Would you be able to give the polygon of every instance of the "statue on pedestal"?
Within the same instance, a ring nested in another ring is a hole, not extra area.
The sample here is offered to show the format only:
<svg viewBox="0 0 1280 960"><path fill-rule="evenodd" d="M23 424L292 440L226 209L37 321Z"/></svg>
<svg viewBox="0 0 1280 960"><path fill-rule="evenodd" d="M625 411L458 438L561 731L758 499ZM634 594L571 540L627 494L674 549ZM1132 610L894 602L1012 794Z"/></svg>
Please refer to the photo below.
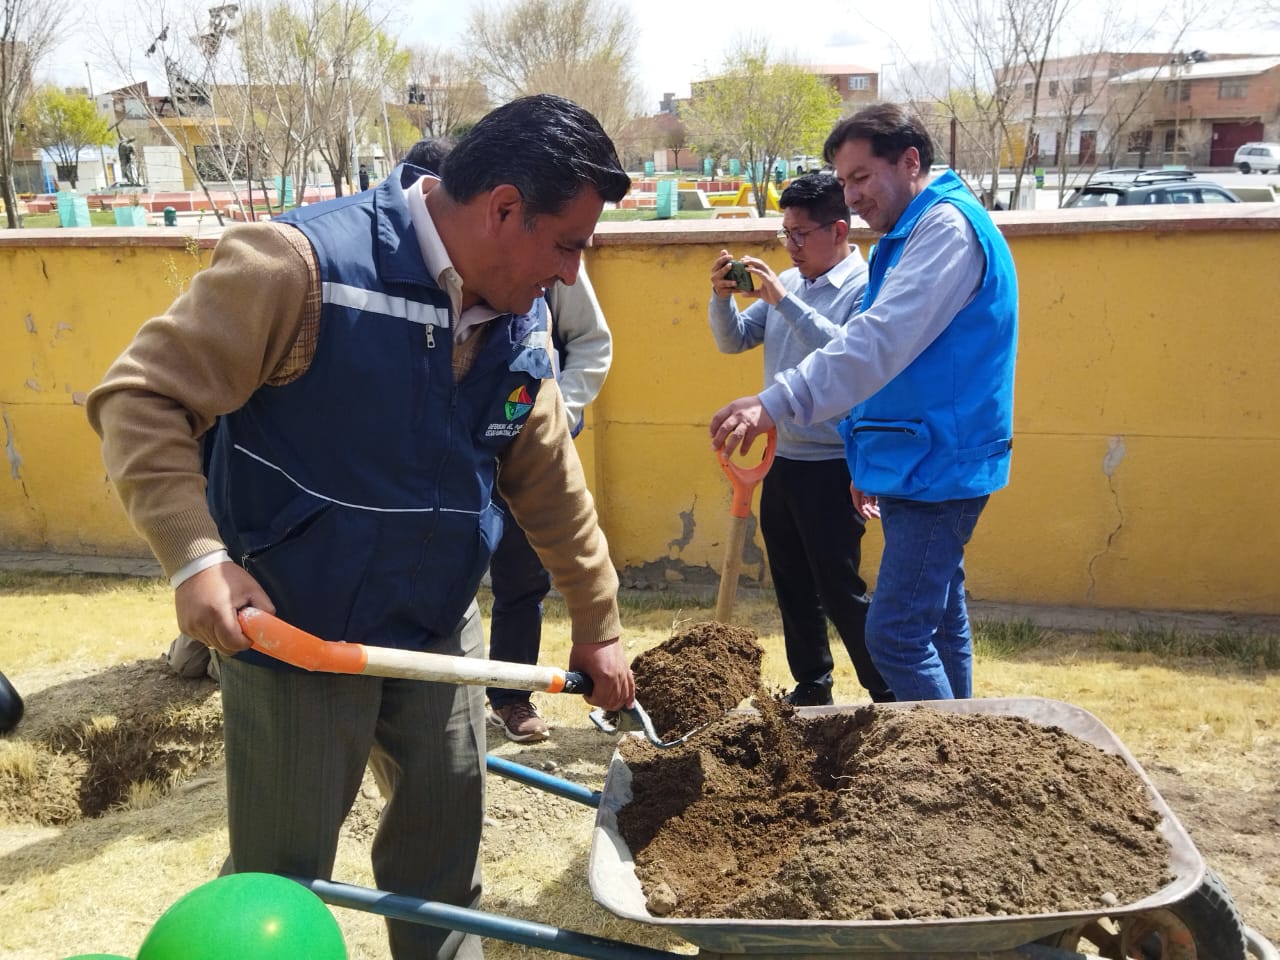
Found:
<svg viewBox="0 0 1280 960"><path fill-rule="evenodd" d="M135 152L134 138L120 138L117 148L117 152L121 169L121 179L126 183L132 185L138 185L137 175L134 163Z"/></svg>

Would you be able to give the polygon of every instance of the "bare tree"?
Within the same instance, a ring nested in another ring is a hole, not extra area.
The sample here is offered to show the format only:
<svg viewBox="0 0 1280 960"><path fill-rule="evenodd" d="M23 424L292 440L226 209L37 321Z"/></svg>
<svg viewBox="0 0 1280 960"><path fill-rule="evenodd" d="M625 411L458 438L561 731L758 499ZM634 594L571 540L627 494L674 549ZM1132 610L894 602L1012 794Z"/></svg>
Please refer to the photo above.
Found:
<svg viewBox="0 0 1280 960"><path fill-rule="evenodd" d="M839 117L841 106L839 94L820 77L786 59L775 58L764 38L741 38L728 52L718 76L695 83L687 120L695 146L705 155L730 150L746 161L747 175L755 193L757 212L763 216L767 202L767 185L779 160L791 156L793 152L813 153Z"/></svg>
<svg viewBox="0 0 1280 960"><path fill-rule="evenodd" d="M993 184L989 202L993 202L1001 168L1014 168L1013 204L1017 204L1024 177L1038 158L1042 141L1052 134L1061 156L1062 147L1086 121L1097 122L1101 134L1112 91L1108 84L1142 45L1161 49L1161 42L1152 43L1155 22L1180 34L1206 9L1206 0L1180 0L1177 10L1166 8L1154 13L1145 25L1128 14L1122 0L1101 0L1099 8L1082 17L1082 0L934 0L934 63L919 66L899 47L902 81L912 101L937 101L976 152L983 155L981 181ZM1132 116L1142 109L1141 98L1119 97ZM1099 25L1091 37L1080 34L1077 26L1086 20ZM1106 125L1119 138L1126 135L1114 114Z"/></svg>
<svg viewBox="0 0 1280 960"><path fill-rule="evenodd" d="M313 91L321 86L320 73L327 68L319 56L321 23L330 4L324 0L307 7L285 1L250 6L244 13L244 24L239 41L247 97L259 126L265 158L280 175L280 189L276 194L281 210L286 206L288 177L302 188L295 191L294 203L300 203L305 192L310 156L315 148L317 126L312 119L314 108Z"/></svg>
<svg viewBox="0 0 1280 960"><path fill-rule="evenodd" d="M216 78L227 73L236 55L233 39L238 29L238 7L233 4L198 10L191 0L185 7L160 0L141 0L134 16L125 18L126 29L113 36L104 54L116 71L133 79L125 108L112 128L128 129L145 143L158 141L174 148L192 172L219 224L224 223L222 210L214 200L208 182L224 181L231 185L236 205L244 206L234 184L238 173L242 176L245 162L243 146L218 118L223 105L215 102ZM162 75L167 93L151 96L146 75Z"/></svg>
<svg viewBox="0 0 1280 960"><path fill-rule="evenodd" d="M14 140L19 118L32 92L34 70L56 45L59 29L67 11L66 0L0 0L0 194L3 198L7 223L12 230L18 227L16 191L14 181Z"/></svg>
<svg viewBox="0 0 1280 960"><path fill-rule="evenodd" d="M383 103L383 64L397 52L395 42L381 28L386 16L377 14L369 0L337 0L321 21L319 54L324 68L318 72L313 117L317 125L316 148L329 167L338 195L342 194L344 181L354 188L358 158L354 155L361 140L360 131Z"/></svg>
<svg viewBox="0 0 1280 960"><path fill-rule="evenodd" d="M917 68L903 52L908 67L903 80L911 99L920 101L935 100L971 144L970 170L981 180L991 180L993 199L1000 169L1010 153L1009 130L1014 88L1010 78L1022 58L1019 39L1020 19L1010 14L1008 6L1018 0L935 0L934 15L935 64L928 70Z"/></svg>
<svg viewBox="0 0 1280 960"><path fill-rule="evenodd" d="M669 125L666 130L664 140L664 146L672 152L676 170L680 171L680 154L689 144L689 137L687 127L679 118L675 118L675 122Z"/></svg>
<svg viewBox="0 0 1280 960"><path fill-rule="evenodd" d="M472 61L452 51L436 47L410 47L407 71L406 115L418 127L421 137L438 137L453 136L464 124L473 124L489 110L490 102L480 71Z"/></svg>
<svg viewBox="0 0 1280 960"><path fill-rule="evenodd" d="M593 113L612 138L639 112L640 90L634 60L638 34L631 15L617 0L518 0L512 5L499 11L480 5L472 13L466 38L492 94L500 100L535 93L553 93L569 98Z"/></svg>
<svg viewBox="0 0 1280 960"><path fill-rule="evenodd" d="M304 184L316 156L326 165L339 194L344 181L355 180L352 166L360 136L378 118L385 122L381 92L405 59L371 14L373 0L269 0L225 5L199 11L166 8L170 0L140 0L139 15L131 21L143 24L143 37L151 37L142 56L148 64L162 63L170 94L164 98L138 98L147 109L150 135L158 134L178 150L208 197L210 181L224 183L243 210L246 198L241 193L247 187L249 208L254 202L254 185L279 175L279 206L284 207L289 177ZM148 42L136 33L122 38L112 47L112 63L127 76L139 76L146 70L135 54Z"/></svg>

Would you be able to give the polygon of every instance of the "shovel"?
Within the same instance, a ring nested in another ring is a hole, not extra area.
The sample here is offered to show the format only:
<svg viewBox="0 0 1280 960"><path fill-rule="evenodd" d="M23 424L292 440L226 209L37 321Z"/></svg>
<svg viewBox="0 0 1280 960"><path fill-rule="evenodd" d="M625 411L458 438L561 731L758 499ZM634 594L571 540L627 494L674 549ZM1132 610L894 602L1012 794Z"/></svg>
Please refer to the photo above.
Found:
<svg viewBox="0 0 1280 960"><path fill-rule="evenodd" d="M765 447L761 462L754 467L746 468L734 463L722 448L717 452L721 467L733 489L730 526L716 604L715 621L728 624L735 602L751 502L755 487L768 472L773 462L777 441L777 433L775 428L765 434Z"/></svg>
<svg viewBox="0 0 1280 960"><path fill-rule="evenodd" d="M256 651L307 671L424 680L456 684L490 686L550 693L572 693L587 696L593 691L592 678L584 673L549 667L324 640L254 607L244 607L237 613L241 629ZM589 714L593 723L606 734L640 730L653 746L666 749L681 744L689 735L668 742L660 740L650 718L638 702L618 710L616 724L606 723L602 709Z"/></svg>

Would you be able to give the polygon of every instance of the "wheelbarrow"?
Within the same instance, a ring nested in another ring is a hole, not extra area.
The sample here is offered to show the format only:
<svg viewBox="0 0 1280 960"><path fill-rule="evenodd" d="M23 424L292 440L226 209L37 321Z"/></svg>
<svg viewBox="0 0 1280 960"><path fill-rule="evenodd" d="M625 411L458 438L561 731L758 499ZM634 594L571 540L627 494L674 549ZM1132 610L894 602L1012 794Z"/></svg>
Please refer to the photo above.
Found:
<svg viewBox="0 0 1280 960"><path fill-rule="evenodd" d="M629 850L617 827L617 812L630 801L630 770L616 750L600 793L493 756L486 757L488 771L597 808L588 864L588 882L595 901L618 917L658 927L695 945L702 960L780 957L790 960L991 960L1091 960L1237 960L1246 952L1259 960L1280 960L1276 947L1245 926L1220 881L1209 871L1189 836L1132 755L1098 719L1074 705L1038 697L930 702L929 707L961 713L1017 716L1045 726L1057 726L1123 759L1141 778L1171 851L1170 882L1138 901L1107 908L1106 912L1078 911L1029 915L901 920L751 920L651 916ZM330 904L576 956L609 960L654 960L689 956L565 930L554 926L328 881L296 878ZM800 716L822 716L849 708L837 707L798 708ZM917 703L878 704L877 709L904 709ZM1089 943L1097 953L1078 952Z"/></svg>

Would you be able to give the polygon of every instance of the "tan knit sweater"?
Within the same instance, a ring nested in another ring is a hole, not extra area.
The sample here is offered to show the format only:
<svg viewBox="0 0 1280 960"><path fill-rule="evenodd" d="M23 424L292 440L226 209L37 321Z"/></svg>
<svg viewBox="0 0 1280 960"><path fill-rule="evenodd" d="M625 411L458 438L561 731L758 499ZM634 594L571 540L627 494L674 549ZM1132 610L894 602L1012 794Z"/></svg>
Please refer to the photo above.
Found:
<svg viewBox="0 0 1280 960"><path fill-rule="evenodd" d="M318 268L310 245L296 228L278 222L230 227L216 247L210 264L164 314L147 321L87 400L89 422L102 438L105 465L132 522L169 575L192 560L224 546L206 504L199 440L219 416L240 408L255 391L287 383L307 370L316 346L321 300ZM618 580L568 427L559 388L550 380L543 383L525 427L500 458L499 488L564 598L572 619L573 643L599 643L619 636ZM485 337L476 334L454 354L454 378L464 378Z"/></svg>

